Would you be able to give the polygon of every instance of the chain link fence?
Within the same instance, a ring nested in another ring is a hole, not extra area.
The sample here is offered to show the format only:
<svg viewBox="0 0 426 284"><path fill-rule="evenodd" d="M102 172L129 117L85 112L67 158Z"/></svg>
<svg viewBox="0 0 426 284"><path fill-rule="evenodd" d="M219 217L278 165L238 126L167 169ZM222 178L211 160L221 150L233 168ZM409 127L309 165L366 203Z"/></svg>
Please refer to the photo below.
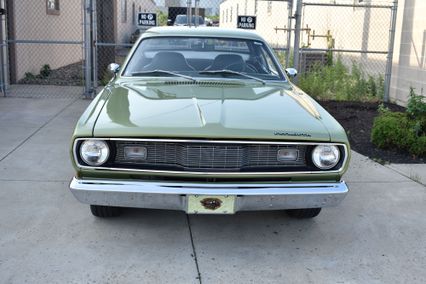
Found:
<svg viewBox="0 0 426 284"><path fill-rule="evenodd" d="M392 63L393 39L395 29L397 1L375 0L366 1L338 0L332 2L324 0L306 0L301 3L301 23L299 68L301 72L309 72L317 61L323 64L331 64L342 63L355 76L361 77L364 82L368 80L373 83L373 88L378 88L382 90L378 95L386 101L388 97ZM321 60L306 60L316 55L318 59L322 54Z"/></svg>
<svg viewBox="0 0 426 284"><path fill-rule="evenodd" d="M12 0L2 0L3 12L1 30L2 41L6 49L2 49L2 66L4 87L3 92L8 89L13 96L27 97L49 97L82 96L84 83L83 66L84 57L82 48L83 44L83 10L81 1L44 0L34 1ZM57 88L45 88L45 92L32 92L30 86L41 86L39 85L66 86L75 86L64 93L57 93Z"/></svg>
<svg viewBox="0 0 426 284"><path fill-rule="evenodd" d="M100 87L106 84L111 77L106 68L112 62L122 64L134 43L149 27L141 25L141 16L145 13L155 14L157 26L190 25L231 28L237 28L242 18L254 19L254 30L264 38L275 51L284 67L297 67L301 73L311 72L314 67L319 64L325 65L338 59L350 70L355 63L366 76L390 76L389 63L391 33L395 6L392 0L333 0L278 0L272 1L258 0L67 0L0 0L6 11L0 29L2 39L1 50L3 93L11 86L32 85L77 86L88 97L92 97Z"/></svg>
<svg viewBox="0 0 426 284"><path fill-rule="evenodd" d="M108 1L97 1L96 7L97 23L97 41L96 62L94 72L98 86L107 83L110 78L106 68L109 63L114 62L122 64L132 45L147 28L138 25L138 12L156 13L158 26L177 25L195 25L230 28L237 28L241 16L255 18L255 31L263 37L273 48L284 67L291 67L296 63L300 74L311 72L316 66L332 64L339 60L351 72L355 67L365 80L373 80L384 93L386 76L390 74L387 69L389 54L389 30L391 29L393 1L372 1L337 0L333 1L323 0L286 1L242 0L192 0L136 1L121 0L116 2L117 7L108 6ZM105 12L115 10L117 24L111 24L112 15L108 16ZM293 50L298 52L296 61L293 56ZM299 44L294 43L295 37L299 36ZM297 13L299 13L299 25L297 25ZM297 11L298 3L302 9Z"/></svg>
<svg viewBox="0 0 426 284"><path fill-rule="evenodd" d="M369 1L367 5L361 1L335 1L330 4L330 1L314 1L307 1L303 2L302 14L301 49L301 53L314 52L321 54L327 53L334 58L340 58L349 67L353 63L357 64L367 73L372 75L385 74L386 62L386 57L388 53L389 35L391 16L392 1ZM309 69L309 67L301 63L301 70Z"/></svg>
<svg viewBox="0 0 426 284"><path fill-rule="evenodd" d="M95 87L106 84L110 78L107 68L108 64L114 62L119 64L123 63L125 58L136 40L148 27L138 26L138 13L156 13L158 26L169 26L192 25L231 28L237 28L237 17L263 15L257 22L256 30L261 30L263 36L274 49L284 66L288 60L287 53L291 33L289 29L289 17L291 17L292 1L285 1L211 0L192 1L168 0L156 1L138 0L130 1L126 0L112 1L91 0L96 4L93 5L96 25L95 30L96 45L93 78L96 78Z"/></svg>

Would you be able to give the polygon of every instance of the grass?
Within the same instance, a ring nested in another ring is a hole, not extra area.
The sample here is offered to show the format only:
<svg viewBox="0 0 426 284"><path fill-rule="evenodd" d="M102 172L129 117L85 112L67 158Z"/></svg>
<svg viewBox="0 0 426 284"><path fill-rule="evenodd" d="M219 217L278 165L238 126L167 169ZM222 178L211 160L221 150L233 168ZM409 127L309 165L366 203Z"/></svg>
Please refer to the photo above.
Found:
<svg viewBox="0 0 426 284"><path fill-rule="evenodd" d="M298 85L307 93L317 99L324 100L360 101L381 101L384 95L384 80L382 75L376 76L366 75L360 66L353 61L351 69L344 65L340 58L339 58L332 63L327 65L316 65L311 72L300 75Z"/></svg>

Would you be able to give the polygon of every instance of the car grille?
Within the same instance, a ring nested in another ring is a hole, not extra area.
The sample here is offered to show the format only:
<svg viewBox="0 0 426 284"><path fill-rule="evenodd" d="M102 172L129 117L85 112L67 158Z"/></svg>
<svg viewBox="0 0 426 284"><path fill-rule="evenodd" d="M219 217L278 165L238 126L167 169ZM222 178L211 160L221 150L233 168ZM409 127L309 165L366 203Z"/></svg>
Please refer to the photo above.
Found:
<svg viewBox="0 0 426 284"><path fill-rule="evenodd" d="M172 142L146 141L114 141L116 151L112 166L121 168L125 168L149 169L189 171L213 171L217 172L226 171L275 171L288 170L288 171L306 168L306 159L307 145L276 145L258 144L218 143ZM124 152L125 146L142 146L147 148L147 156L145 160L134 160L126 159ZM292 148L298 150L298 156L296 160L292 161L277 161L277 151L284 148Z"/></svg>

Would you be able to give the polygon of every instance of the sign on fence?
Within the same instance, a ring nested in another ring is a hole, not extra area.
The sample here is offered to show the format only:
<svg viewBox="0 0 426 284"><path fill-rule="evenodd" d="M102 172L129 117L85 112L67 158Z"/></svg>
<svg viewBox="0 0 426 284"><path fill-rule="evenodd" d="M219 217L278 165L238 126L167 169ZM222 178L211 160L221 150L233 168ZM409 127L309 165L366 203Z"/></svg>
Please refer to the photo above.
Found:
<svg viewBox="0 0 426 284"><path fill-rule="evenodd" d="M237 28L244 29L256 29L256 16L238 16L237 21Z"/></svg>
<svg viewBox="0 0 426 284"><path fill-rule="evenodd" d="M138 25L141 26L147 26L151 27L153 26L157 26L157 17L156 13L138 13Z"/></svg>

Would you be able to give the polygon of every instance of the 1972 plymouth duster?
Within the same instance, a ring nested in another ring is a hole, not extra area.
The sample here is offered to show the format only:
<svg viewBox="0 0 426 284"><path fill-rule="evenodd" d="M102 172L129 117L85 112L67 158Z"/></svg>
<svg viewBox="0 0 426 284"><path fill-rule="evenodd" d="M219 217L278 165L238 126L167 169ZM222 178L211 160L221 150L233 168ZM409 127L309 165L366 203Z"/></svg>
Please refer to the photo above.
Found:
<svg viewBox="0 0 426 284"><path fill-rule="evenodd" d="M94 216L107 217L118 215L123 207L129 207L182 210L190 214L231 214L239 211L258 210L286 210L291 217L310 218L317 216L322 207L336 206L347 194L348 188L341 178L348 166L350 155L348 140L344 130L334 118L309 96L289 81L288 77L296 75L294 69L283 70L270 47L260 36L253 32L220 28L158 27L146 31L135 44L122 67L115 64L109 65L114 77L96 97L80 118L74 132L71 154L76 173L70 184L71 191L79 201L90 204Z"/></svg>

